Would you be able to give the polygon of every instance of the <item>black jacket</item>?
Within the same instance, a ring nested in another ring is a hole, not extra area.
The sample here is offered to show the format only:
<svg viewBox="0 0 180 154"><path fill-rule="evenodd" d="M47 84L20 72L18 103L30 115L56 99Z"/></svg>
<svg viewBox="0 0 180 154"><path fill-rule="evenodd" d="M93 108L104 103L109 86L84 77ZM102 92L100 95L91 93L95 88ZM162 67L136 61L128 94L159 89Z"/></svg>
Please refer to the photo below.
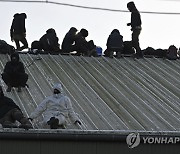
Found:
<svg viewBox="0 0 180 154"><path fill-rule="evenodd" d="M118 33L114 32L115 33L111 33L108 38L107 42L106 46L107 44L107 48L114 48L112 47L117 48L122 48L123 46L123 36Z"/></svg>
<svg viewBox="0 0 180 154"><path fill-rule="evenodd" d="M23 63L19 61L19 55L16 53L15 53L11 55L11 61L7 62L4 69L4 73L9 73L7 74L14 75L20 73L25 73L24 64ZM12 59L14 57L16 57L17 61L18 62L13 62Z"/></svg>
<svg viewBox="0 0 180 154"><path fill-rule="evenodd" d="M44 51L48 51L52 50L53 51L58 48L59 48L59 43L58 42L59 40L57 36L56 37L56 33L52 33L54 32L50 33L47 33L42 36L39 41L40 41L41 44Z"/></svg>
<svg viewBox="0 0 180 154"><path fill-rule="evenodd" d="M65 50L69 48L69 46L73 45L75 41L75 37L76 39L75 35L70 32L68 32L65 36L62 43L62 49L64 49Z"/></svg>
<svg viewBox="0 0 180 154"><path fill-rule="evenodd" d="M13 100L5 96L1 96L0 99L0 119L4 117L3 116L11 110L15 108L19 109L20 111L20 108L15 104Z"/></svg>
<svg viewBox="0 0 180 154"><path fill-rule="evenodd" d="M13 34L22 34L26 33L25 22L26 16L23 12L22 14L15 14L14 17L11 27L10 32L12 38L13 36Z"/></svg>
<svg viewBox="0 0 180 154"><path fill-rule="evenodd" d="M25 71L24 66L22 62L12 63L14 62L10 61L6 63L4 70L4 72L9 74L14 75L20 73L25 73Z"/></svg>
<svg viewBox="0 0 180 154"><path fill-rule="evenodd" d="M133 31L137 26L141 26L142 22L141 23L141 18L140 14L138 10L136 10L132 12L131 15L131 26Z"/></svg>

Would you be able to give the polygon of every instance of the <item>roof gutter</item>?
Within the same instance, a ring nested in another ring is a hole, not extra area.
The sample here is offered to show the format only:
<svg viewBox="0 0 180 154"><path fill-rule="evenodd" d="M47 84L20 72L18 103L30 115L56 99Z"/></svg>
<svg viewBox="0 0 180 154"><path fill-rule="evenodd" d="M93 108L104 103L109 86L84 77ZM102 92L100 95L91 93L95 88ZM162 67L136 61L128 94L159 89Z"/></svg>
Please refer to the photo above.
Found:
<svg viewBox="0 0 180 154"><path fill-rule="evenodd" d="M1 131L0 134L0 140L47 140L45 141L50 140L69 141L94 141L113 142L125 142L127 137L130 133L137 133L137 132L123 131L83 131L75 130L77 131L71 130L25 130L17 130L15 131L9 130L7 131ZM167 138L174 137L180 137L180 132L138 132L140 134L140 138L142 139L142 137L169 137Z"/></svg>

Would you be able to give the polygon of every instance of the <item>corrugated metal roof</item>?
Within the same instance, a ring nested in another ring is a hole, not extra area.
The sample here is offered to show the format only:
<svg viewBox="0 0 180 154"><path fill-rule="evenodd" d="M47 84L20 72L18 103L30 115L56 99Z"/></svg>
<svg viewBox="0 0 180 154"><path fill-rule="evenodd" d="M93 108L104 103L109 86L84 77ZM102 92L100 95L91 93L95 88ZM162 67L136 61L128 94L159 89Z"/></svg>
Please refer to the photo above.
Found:
<svg viewBox="0 0 180 154"><path fill-rule="evenodd" d="M20 57L26 67L26 72L29 74L29 78L28 82L29 88L24 88L20 94L15 90L5 94L15 100L27 117L45 97L52 94L52 87L54 83L60 82L63 84L65 92L71 99L75 110L82 121L82 126L79 128L71 125L67 128L73 128L87 130L120 130L159 131L175 131L180 130L180 60L172 61L159 58L154 58L134 59L130 57L125 57L120 59L101 57L87 57L67 55L37 55L21 54ZM1 71L10 57L7 55L0 55L1 63L0 67ZM5 91L6 86L2 80L1 82ZM36 125L36 127L40 127L40 125Z"/></svg>

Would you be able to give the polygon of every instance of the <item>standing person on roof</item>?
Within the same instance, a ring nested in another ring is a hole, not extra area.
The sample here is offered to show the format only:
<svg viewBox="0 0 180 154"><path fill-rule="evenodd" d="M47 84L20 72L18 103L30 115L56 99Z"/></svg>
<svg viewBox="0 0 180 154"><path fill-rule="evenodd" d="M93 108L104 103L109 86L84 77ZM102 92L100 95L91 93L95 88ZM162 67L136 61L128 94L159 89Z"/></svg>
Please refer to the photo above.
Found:
<svg viewBox="0 0 180 154"><path fill-rule="evenodd" d="M139 36L141 32L142 28L141 27L142 21L141 23L141 18L140 14L135 5L134 2L129 2L127 5L128 10L131 12L131 23L128 23L127 26L131 26L132 34L132 46L135 48L136 52L135 57L140 58L144 57L143 56L143 54L140 47L139 42Z"/></svg>
<svg viewBox="0 0 180 154"><path fill-rule="evenodd" d="M4 71L2 74L2 78L4 82L5 82L8 87L6 91L9 92L11 91L12 87L16 87L18 88L18 92L21 92L21 87L25 87L27 85L26 83L28 79L28 74L25 73L25 70L24 65L19 59L19 54L17 53L13 53L11 56L11 61L8 61L5 66Z"/></svg>
<svg viewBox="0 0 180 154"><path fill-rule="evenodd" d="M15 103L13 100L5 96L4 95L2 87L0 85L0 123L3 127L4 128L14 128L19 127L16 124L15 122L17 121L21 123L21 126L20 124L19 128L29 129L33 128L31 123L29 121L23 114L21 110Z"/></svg>
<svg viewBox="0 0 180 154"><path fill-rule="evenodd" d="M11 40L14 41L15 41L16 47L17 50L20 51L24 49L28 48L28 44L26 39L26 35L25 20L27 17L25 13L20 13L22 14L16 13L14 16L14 17L11 27L10 32ZM20 45L20 41L23 45L21 48Z"/></svg>
<svg viewBox="0 0 180 154"><path fill-rule="evenodd" d="M78 124L77 123L81 125L81 123L73 109L70 98L63 94L63 89L61 84L55 84L53 88L53 95L46 98L40 103L33 113L31 113L30 117L28 118L32 120L43 114L44 115L44 119L43 121L45 125L49 125L51 129L55 129L62 128L64 129L67 123L67 118L70 118L73 123L76 124Z"/></svg>

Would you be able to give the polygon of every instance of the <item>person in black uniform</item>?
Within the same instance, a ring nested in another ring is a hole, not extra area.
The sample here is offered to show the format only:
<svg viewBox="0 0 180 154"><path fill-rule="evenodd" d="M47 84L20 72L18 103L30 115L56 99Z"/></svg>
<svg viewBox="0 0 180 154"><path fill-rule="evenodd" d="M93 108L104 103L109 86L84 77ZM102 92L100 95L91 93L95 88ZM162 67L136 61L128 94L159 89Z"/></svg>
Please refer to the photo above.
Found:
<svg viewBox="0 0 180 154"><path fill-rule="evenodd" d="M141 32L141 28L142 30L141 26L142 22L141 23L141 18L140 14L135 5L134 2L129 2L127 5L128 10L131 12L131 23L128 23L127 26L131 26L132 34L132 46L135 48L136 52L135 57L140 58L144 57L143 56L143 54L140 47L139 42L139 36Z"/></svg>
<svg viewBox="0 0 180 154"><path fill-rule="evenodd" d="M11 40L14 41L15 41L16 46L17 50L21 51L22 50L28 48L28 43L26 39L26 35L25 20L27 17L25 13L20 13L22 14L16 13L14 16L14 17L11 27L10 32ZM20 45L20 41L23 45L21 48Z"/></svg>
<svg viewBox="0 0 180 154"><path fill-rule="evenodd" d="M89 34L87 30L83 28L82 28L79 33L77 33L75 41L75 45L77 53L77 55L81 55L82 54L84 56L97 56L96 49L96 45L95 45L93 40L87 41L86 38L88 35Z"/></svg>
<svg viewBox="0 0 180 154"><path fill-rule="evenodd" d="M58 53L60 52L59 43L58 44L59 39L56 34L56 31L52 28L48 29L46 32L46 34L45 34L41 37L39 41L42 47L42 48L45 52L52 53Z"/></svg>
<svg viewBox="0 0 180 154"><path fill-rule="evenodd" d="M121 56L121 54L123 50L123 37L120 33L118 29L113 29L113 30L109 36L107 40L107 43L106 44L107 48L104 53L105 55L106 56L112 58L113 56L113 52L116 52L117 58L120 58Z"/></svg>
<svg viewBox="0 0 180 154"><path fill-rule="evenodd" d="M13 100L5 96L4 95L1 85L0 87L0 124L1 124L3 128L14 128L18 127L15 123L17 121L21 123L21 126L20 124L19 128L29 129L33 128L31 123L29 121L23 114L21 110L15 103Z"/></svg>
<svg viewBox="0 0 180 154"><path fill-rule="evenodd" d="M5 66L4 71L2 74L2 78L3 80L6 84L8 86L7 91L8 92L10 92L12 87L18 87L18 92L22 91L21 90L21 87L25 87L26 85L27 79L28 81L28 76L25 72L24 66L22 62L19 61L19 57L18 53L13 53L11 56L11 61L8 61Z"/></svg>
<svg viewBox="0 0 180 154"><path fill-rule="evenodd" d="M75 43L77 29L75 27L71 27L70 29L65 36L63 40L61 48L63 53L68 53L72 52L76 50Z"/></svg>

